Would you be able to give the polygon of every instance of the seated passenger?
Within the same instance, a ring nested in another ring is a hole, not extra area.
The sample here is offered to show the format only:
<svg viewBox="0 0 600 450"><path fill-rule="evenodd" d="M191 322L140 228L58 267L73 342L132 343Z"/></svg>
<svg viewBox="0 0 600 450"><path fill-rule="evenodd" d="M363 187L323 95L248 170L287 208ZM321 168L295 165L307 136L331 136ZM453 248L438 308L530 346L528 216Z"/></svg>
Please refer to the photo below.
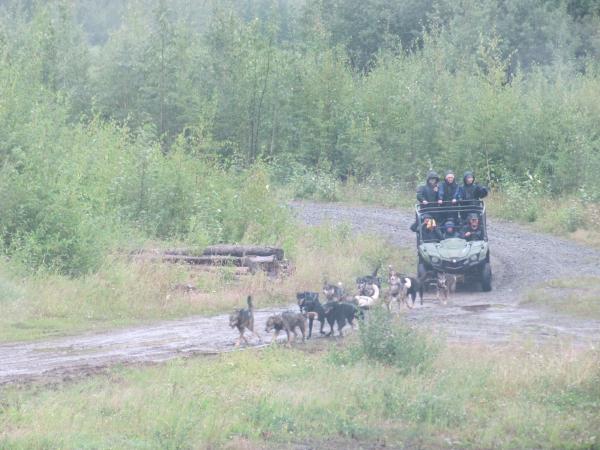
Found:
<svg viewBox="0 0 600 450"><path fill-rule="evenodd" d="M421 240L424 242L439 242L442 238L441 232L437 229L437 225L435 219L431 216L426 213L423 217L423 222L421 226Z"/></svg>
<svg viewBox="0 0 600 450"><path fill-rule="evenodd" d="M456 229L456 226L453 220L447 220L444 225L443 235L443 239L455 238L459 237L459 234Z"/></svg>
<svg viewBox="0 0 600 450"><path fill-rule="evenodd" d="M479 240L483 240L483 230L481 229L480 222L479 218L477 214L472 213L467 216L467 222L460 233L460 237L469 241Z"/></svg>

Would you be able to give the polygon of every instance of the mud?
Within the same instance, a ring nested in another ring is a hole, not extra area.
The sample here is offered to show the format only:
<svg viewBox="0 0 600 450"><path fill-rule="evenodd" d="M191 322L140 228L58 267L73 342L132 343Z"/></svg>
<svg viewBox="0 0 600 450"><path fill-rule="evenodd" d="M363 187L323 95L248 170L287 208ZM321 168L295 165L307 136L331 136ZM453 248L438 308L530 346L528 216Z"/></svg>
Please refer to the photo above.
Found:
<svg viewBox="0 0 600 450"><path fill-rule="evenodd" d="M565 339L582 346L597 345L600 341L600 321L574 319L520 306L520 302L528 289L548 280L573 276L599 276L600 251L591 250L569 241L528 231L517 225L488 219L494 279L492 292L484 293L474 289L459 288L447 306L436 303L434 294L427 293L423 307L419 305L404 314L410 322L443 335L450 341L488 343L493 344L525 339L535 343L557 338ZM91 373L119 364L157 363L181 356L222 353L233 350L237 332L229 328L227 314L210 317L194 317L96 334L83 335L29 343L0 344L0 384L40 379L59 380ZM356 207L327 204L292 204L299 219L312 226L326 221L349 223L355 231L384 236L394 245L414 249L416 237L408 229L413 219L412 214L384 208ZM271 336L265 336L264 329L267 316L282 310L264 309L255 312L256 328L264 338L263 343L251 338L251 346L267 345Z"/></svg>

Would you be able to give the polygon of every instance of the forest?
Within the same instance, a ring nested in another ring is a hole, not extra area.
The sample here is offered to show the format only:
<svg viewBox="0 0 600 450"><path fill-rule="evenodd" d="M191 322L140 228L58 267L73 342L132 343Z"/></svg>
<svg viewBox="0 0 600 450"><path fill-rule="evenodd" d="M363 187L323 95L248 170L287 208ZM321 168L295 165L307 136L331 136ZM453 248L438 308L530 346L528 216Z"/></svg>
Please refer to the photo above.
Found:
<svg viewBox="0 0 600 450"><path fill-rule="evenodd" d="M390 186L411 193L429 169L474 170L479 180L516 202L568 198L577 205L600 201L600 3L593 0L173 0L70 0L36 1L2 0L0 6L0 244L3 253L27 270L48 270L73 276L96 270L107 251L137 240L183 241L191 245L224 242L284 242L288 218L276 191L290 185L297 196L327 196L328 186L342 184Z"/></svg>
<svg viewBox="0 0 600 450"><path fill-rule="evenodd" d="M600 449L600 0L0 0L0 449L443 449ZM480 215L451 214L463 223L449 225L436 216L416 236L445 229L447 239L415 246L415 192L430 170L475 173L476 181L490 188ZM447 250L452 265L425 266L424 249ZM249 247L269 248L268 256L250 256ZM447 233L460 225L463 239Z"/></svg>

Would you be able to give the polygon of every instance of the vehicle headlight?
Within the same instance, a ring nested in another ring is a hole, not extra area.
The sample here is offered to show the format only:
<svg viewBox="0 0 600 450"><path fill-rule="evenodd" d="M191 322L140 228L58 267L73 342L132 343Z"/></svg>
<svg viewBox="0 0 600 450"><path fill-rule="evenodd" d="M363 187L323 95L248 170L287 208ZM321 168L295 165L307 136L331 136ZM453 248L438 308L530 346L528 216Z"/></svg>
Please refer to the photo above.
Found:
<svg viewBox="0 0 600 450"><path fill-rule="evenodd" d="M440 259L436 257L431 257L431 262L435 264L440 262Z"/></svg>
<svg viewBox="0 0 600 450"><path fill-rule="evenodd" d="M479 254L474 254L476 255L471 255L469 259L472 261L477 261L479 258Z"/></svg>

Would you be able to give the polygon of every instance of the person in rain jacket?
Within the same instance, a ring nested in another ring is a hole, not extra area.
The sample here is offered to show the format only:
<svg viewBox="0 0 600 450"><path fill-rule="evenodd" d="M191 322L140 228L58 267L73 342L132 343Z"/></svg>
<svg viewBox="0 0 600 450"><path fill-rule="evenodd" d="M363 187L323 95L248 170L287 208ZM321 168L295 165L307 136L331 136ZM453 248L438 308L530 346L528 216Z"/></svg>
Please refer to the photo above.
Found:
<svg viewBox="0 0 600 450"><path fill-rule="evenodd" d="M418 187L416 195L417 201L419 202L421 211L428 211L437 206L438 195L439 187L438 188L439 180L439 175L434 171L429 171L426 178L426 183ZM416 231L417 229L417 218L411 226L411 230Z"/></svg>
<svg viewBox="0 0 600 450"><path fill-rule="evenodd" d="M459 234L456 228L456 224L455 223L451 218L444 223L442 234L444 239L455 238L459 237Z"/></svg>
<svg viewBox="0 0 600 450"><path fill-rule="evenodd" d="M480 225L480 221L478 215L474 213L472 213L467 216L467 222L461 231L460 237L468 241L479 240L483 240L484 238L482 229Z"/></svg>
<svg viewBox="0 0 600 450"><path fill-rule="evenodd" d="M454 171L448 170L445 174L444 181L439 184L438 200L438 204L444 208L448 208L457 205L457 194L459 187L455 180L455 176ZM445 214L439 214L440 221L444 221L448 219L452 219L458 222L458 213L447 209Z"/></svg>
<svg viewBox="0 0 600 450"><path fill-rule="evenodd" d="M442 239L442 235L437 226L435 219L429 214L423 214L423 222L421 226L421 240L424 242L438 242Z"/></svg>
<svg viewBox="0 0 600 450"><path fill-rule="evenodd" d="M454 171L448 170L445 175L444 181L439 184L438 197L438 203L446 202L451 203L449 202L456 203L457 201L457 194L459 187L455 180L455 176Z"/></svg>
<svg viewBox="0 0 600 450"><path fill-rule="evenodd" d="M474 175L472 171L465 171L463 178L463 184L458 189L455 195L456 200L469 203L467 202L474 200L480 200L488 195L488 189L484 186L475 183L475 179Z"/></svg>
<svg viewBox="0 0 600 450"><path fill-rule="evenodd" d="M425 185L419 186L416 197L418 202L422 205L434 204L438 200L439 190L438 183L439 185L439 178L438 174L434 171L430 171L427 175L426 181Z"/></svg>

